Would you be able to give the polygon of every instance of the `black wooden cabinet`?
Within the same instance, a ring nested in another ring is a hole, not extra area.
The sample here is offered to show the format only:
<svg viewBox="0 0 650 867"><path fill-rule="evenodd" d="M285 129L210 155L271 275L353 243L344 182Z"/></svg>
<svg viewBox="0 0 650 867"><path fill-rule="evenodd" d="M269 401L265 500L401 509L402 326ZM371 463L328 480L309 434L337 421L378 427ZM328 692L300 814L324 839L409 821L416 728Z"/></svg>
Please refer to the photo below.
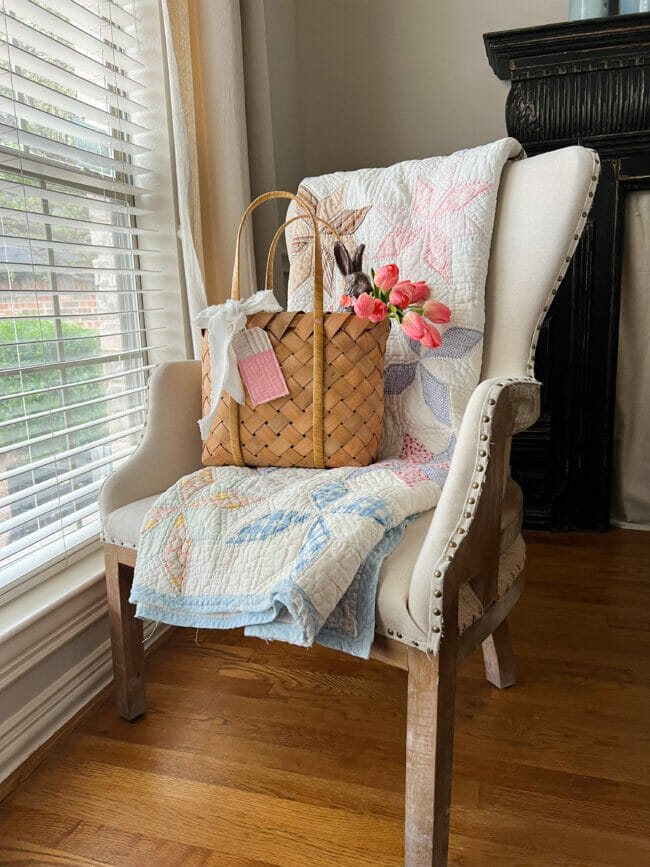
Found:
<svg viewBox="0 0 650 867"><path fill-rule="evenodd" d="M578 143L597 149L601 158L601 175L589 220L568 273L544 323L537 350L535 375L543 384L541 417L534 427L513 439L512 472L525 494L525 527L560 530L607 530L610 516L613 434L625 193L632 189L650 189L650 12L486 34L484 39L489 62L498 77L512 82L506 104L507 132L519 140L530 155Z"/></svg>

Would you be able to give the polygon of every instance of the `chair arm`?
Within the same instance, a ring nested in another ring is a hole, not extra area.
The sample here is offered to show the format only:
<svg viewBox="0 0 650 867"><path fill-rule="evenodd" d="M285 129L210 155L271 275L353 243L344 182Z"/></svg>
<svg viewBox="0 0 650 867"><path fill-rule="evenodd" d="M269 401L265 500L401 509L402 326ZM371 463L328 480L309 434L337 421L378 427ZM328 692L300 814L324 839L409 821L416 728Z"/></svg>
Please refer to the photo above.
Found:
<svg viewBox="0 0 650 867"><path fill-rule="evenodd" d="M482 381L473 392L464 414L448 477L414 568L409 591L409 608L412 618L428 637L427 649L437 652L446 610L451 614L460 584L480 575L492 572L495 588L498 563L504 462L508 437L529 427L538 418L540 403L540 384L533 379L509 379L495 378Z"/></svg>
<svg viewBox="0 0 650 867"><path fill-rule="evenodd" d="M201 415L201 361L177 361L159 364L152 375L149 384L147 414L141 440L132 455L113 473L105 480L100 492L99 501L102 518L119 508L137 500L163 492L181 477L201 467L201 439L197 422Z"/></svg>

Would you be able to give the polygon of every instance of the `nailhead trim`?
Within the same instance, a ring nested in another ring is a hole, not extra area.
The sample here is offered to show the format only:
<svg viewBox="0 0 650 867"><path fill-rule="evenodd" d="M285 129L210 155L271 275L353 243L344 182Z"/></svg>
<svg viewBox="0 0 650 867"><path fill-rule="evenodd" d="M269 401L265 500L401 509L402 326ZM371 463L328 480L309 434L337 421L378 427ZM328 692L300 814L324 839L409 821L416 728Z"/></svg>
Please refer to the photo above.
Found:
<svg viewBox="0 0 650 867"><path fill-rule="evenodd" d="M452 560L458 545L453 539L449 539L447 545L449 553L444 557L443 568L439 568L434 571L434 577L440 580L443 576L443 570ZM509 378L495 384L486 402L486 406L496 406L498 394L505 387L505 383L517 381L513 378ZM463 519L467 522L455 529L455 535L465 535L474 517L473 511L468 510L463 512ZM486 482L484 474L480 482L475 478L471 483L471 489L476 490L484 486ZM430 609L431 616L436 618L441 617L441 608L432 605ZM433 590L433 598L440 599L443 595L443 588L439 586ZM492 419L491 415L485 414L482 418L482 424L486 426L488 430ZM476 464L475 469L475 474L484 473L485 469L485 464ZM478 449L478 456L486 458L488 454L487 449ZM476 501L476 496L469 496L466 501L468 505L474 505ZM431 633L438 635L441 631L440 627L436 625L431 627ZM485 442L488 438L488 434L482 431L479 442ZM431 646L431 650L436 649Z"/></svg>
<svg viewBox="0 0 650 867"><path fill-rule="evenodd" d="M565 257L565 265L570 262L580 238L591 204L589 200L594 198L594 186L598 179L598 172L594 169L588 194L581 216L581 220L574 233L572 241ZM564 267L557 277L556 283L552 288L549 297L543 307L533 332L536 336L540 332L544 316L547 312L560 284L564 278L566 271ZM535 353L538 343L538 339L532 339L527 366L529 377L534 378L534 369ZM467 526L461 526L456 529L456 534L464 535L473 517L472 511L465 511L463 516L468 522ZM444 564L452 562L454 549L458 547L456 542L449 540L447 549L452 549L452 554L444 557ZM476 478L471 483L471 489L475 491L484 486L486 482L484 475L480 483ZM438 599L442 597L442 589L438 586L433 592L434 598ZM431 615L439 618L441 609L437 607L431 607ZM481 421L485 425L489 425L491 421L491 415L484 414ZM495 397L490 396L487 401L487 406L495 406L497 401ZM484 464L476 464L475 473L483 473L485 469ZM439 634L441 630L438 625L433 625L431 629L432 634ZM435 569L434 578L442 579L442 569ZM480 434L480 442L487 442L488 436L485 431ZM466 503L473 506L476 501L475 496L469 496ZM483 458L487 457L486 449L479 449L478 456ZM599 165L599 159L593 154L594 166ZM503 389L503 382L499 382L495 387ZM507 382L515 381L510 377Z"/></svg>

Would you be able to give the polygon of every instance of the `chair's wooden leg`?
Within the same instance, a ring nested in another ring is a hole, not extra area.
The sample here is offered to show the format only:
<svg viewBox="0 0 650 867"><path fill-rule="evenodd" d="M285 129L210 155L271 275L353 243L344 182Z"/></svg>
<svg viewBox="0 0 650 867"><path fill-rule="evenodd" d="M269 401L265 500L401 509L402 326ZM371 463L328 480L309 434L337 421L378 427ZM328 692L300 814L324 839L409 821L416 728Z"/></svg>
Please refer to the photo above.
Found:
<svg viewBox="0 0 650 867"><path fill-rule="evenodd" d="M442 640L439 656L428 656L416 649L409 649L407 732L405 843L405 867L445 867L447 863L451 794L455 704L456 642Z"/></svg>
<svg viewBox="0 0 650 867"><path fill-rule="evenodd" d="M482 643L482 648L487 680L499 689L510 687L516 683L516 675L515 662L507 619L504 619L494 632Z"/></svg>
<svg viewBox="0 0 650 867"><path fill-rule="evenodd" d="M105 553L106 581L117 709L122 717L131 721L146 711L144 668L143 625L141 620L135 618L135 607L128 602L129 595L133 579L133 567L119 561L118 552L111 546L106 546Z"/></svg>

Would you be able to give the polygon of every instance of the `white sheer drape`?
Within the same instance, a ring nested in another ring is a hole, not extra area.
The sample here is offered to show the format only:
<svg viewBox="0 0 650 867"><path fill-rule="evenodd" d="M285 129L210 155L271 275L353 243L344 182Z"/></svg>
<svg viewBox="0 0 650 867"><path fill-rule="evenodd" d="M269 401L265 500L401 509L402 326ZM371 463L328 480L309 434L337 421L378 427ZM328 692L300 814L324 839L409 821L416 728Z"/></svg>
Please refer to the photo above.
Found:
<svg viewBox="0 0 650 867"><path fill-rule="evenodd" d="M169 87L177 189L178 223L178 234L180 239L185 278L185 285L190 322L195 315L207 306L206 291L193 234L193 206L190 152L186 122L183 108L180 83L167 2L162 3L165 44L169 79ZM201 358L201 337L199 329L192 325L192 343L195 358Z"/></svg>
<svg viewBox="0 0 650 867"><path fill-rule="evenodd" d="M163 11L169 75L179 214L179 236L182 246L189 313L192 318L207 305L223 302L229 297L237 227L242 213L251 199L251 189L242 32L242 17L238 0L164 0ZM245 235L242 247L241 280L243 293L256 290L252 232ZM247 21L253 30L264 33L264 12L262 3L248 6ZM200 357L200 332L193 327L194 356ZM259 145L252 151L259 153Z"/></svg>
<svg viewBox="0 0 650 867"><path fill-rule="evenodd" d="M648 449L650 438L650 192L641 191L630 193L627 202L625 228L617 382L612 513L612 523L621 526L650 530L650 459Z"/></svg>

